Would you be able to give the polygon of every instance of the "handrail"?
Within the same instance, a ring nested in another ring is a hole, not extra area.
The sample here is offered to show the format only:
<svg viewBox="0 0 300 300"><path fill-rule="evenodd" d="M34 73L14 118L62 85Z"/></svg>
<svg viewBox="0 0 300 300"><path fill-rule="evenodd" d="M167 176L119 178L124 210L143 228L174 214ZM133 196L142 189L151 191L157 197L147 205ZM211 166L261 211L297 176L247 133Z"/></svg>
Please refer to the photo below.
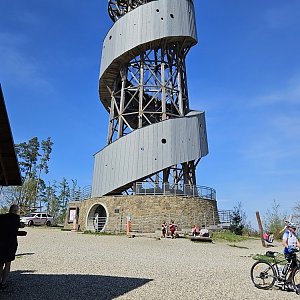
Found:
<svg viewBox="0 0 300 300"><path fill-rule="evenodd" d="M216 190L212 188L205 186L201 186L186 184L174 184L158 182L137 182L134 187L133 192L137 195L152 195L177 196L196 197L209 200L216 200Z"/></svg>
<svg viewBox="0 0 300 300"><path fill-rule="evenodd" d="M154 195L173 196L177 196L194 197L209 200L216 200L216 190L212 188L206 186L202 186L186 184L172 184L160 182L137 182L133 189L133 194L138 195ZM81 191L77 197L73 199L73 201L80 200L84 200L90 198L91 194L91 186L85 186Z"/></svg>

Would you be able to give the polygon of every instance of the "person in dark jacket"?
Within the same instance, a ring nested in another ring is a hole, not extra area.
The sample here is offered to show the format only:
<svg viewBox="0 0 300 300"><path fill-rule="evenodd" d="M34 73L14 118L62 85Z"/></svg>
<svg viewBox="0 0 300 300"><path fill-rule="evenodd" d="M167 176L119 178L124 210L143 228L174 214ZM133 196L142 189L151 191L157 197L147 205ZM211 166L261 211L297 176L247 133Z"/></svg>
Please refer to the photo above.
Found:
<svg viewBox="0 0 300 300"><path fill-rule="evenodd" d="M17 230L21 227L19 214L20 212L19 205L13 204L10 208L9 213L0 215L0 289L6 288L6 282L10 271L11 261L15 260L15 256L18 244L17 239L17 235L26 235L26 232L20 232Z"/></svg>

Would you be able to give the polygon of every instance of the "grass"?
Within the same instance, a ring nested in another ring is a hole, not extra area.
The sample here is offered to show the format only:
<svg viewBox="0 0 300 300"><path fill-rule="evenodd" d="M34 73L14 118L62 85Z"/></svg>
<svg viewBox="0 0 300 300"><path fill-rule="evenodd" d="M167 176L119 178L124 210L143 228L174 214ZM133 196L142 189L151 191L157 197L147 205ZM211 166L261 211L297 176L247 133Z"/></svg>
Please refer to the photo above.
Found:
<svg viewBox="0 0 300 300"><path fill-rule="evenodd" d="M213 239L216 240L224 240L228 242L232 242L232 243L244 241L249 239L248 237L240 236L233 233L229 231L221 231L219 232L214 232L213 235Z"/></svg>

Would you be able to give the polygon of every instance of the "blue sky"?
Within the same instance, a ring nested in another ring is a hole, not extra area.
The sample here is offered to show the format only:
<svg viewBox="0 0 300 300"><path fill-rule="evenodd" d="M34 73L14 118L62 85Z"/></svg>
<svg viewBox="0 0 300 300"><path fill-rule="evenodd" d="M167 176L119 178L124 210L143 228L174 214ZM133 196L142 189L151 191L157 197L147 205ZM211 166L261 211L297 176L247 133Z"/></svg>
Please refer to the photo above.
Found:
<svg viewBox="0 0 300 300"><path fill-rule="evenodd" d="M262 216L275 200L288 215L300 198L300 117L300 0L195 0L198 36L199 43L190 51L187 61L188 81L191 108L206 111L210 155L203 158L197 169L198 184L212 187L217 190L218 205L219 209L230 209L240 201L250 220L255 227L255 211L259 210ZM108 117L98 98L98 80L102 41L112 24L107 14L107 0L101 0L50 0L5 0L0 2L0 79L16 144L36 136L41 140L51 136L54 143L49 174L45 177L46 181L60 180L64 177L78 180L79 185L83 187L91 184L93 165L93 154L106 145Z"/></svg>

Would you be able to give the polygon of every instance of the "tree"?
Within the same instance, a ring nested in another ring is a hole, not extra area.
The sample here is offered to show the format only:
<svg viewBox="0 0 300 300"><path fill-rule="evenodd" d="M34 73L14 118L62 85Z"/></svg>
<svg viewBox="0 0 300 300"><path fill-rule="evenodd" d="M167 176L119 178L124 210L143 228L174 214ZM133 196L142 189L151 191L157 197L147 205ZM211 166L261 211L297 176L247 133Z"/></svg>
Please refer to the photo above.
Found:
<svg viewBox="0 0 300 300"><path fill-rule="evenodd" d="M43 140L41 144L41 147L43 152L42 157L38 166L38 171L39 169L37 180L35 196L36 196L35 199L37 199L39 186L41 181L41 174L43 169L46 175L49 171L48 165L47 163L50 159L50 154L52 150L52 148L53 142L52 142L50 137L48 137L47 140Z"/></svg>
<svg viewBox="0 0 300 300"><path fill-rule="evenodd" d="M28 178L23 184L22 186L13 186L5 187L4 190L3 196L5 203L9 206L14 203L18 204L21 208L23 210L27 210L35 204L35 195L36 183L35 179L31 178Z"/></svg>
<svg viewBox="0 0 300 300"><path fill-rule="evenodd" d="M286 215L280 212L280 205L274 200L272 205L270 209L267 209L266 215L265 215L263 223L266 230L273 233L275 239L280 239L282 238L282 234L280 231L283 229L284 225L284 220L286 219Z"/></svg>
<svg viewBox="0 0 300 300"><path fill-rule="evenodd" d="M234 207L232 212L231 215L231 224L229 229L233 232L238 235L242 235L244 227L245 227L247 218L245 213L242 209L242 207L241 202L238 202L237 206Z"/></svg>
<svg viewBox="0 0 300 300"><path fill-rule="evenodd" d="M70 197L70 191L69 184L66 178L63 177L63 178L60 184L59 182L58 193L58 197L60 208L60 212L59 221L62 222L64 221L66 215L67 205L69 203Z"/></svg>
<svg viewBox="0 0 300 300"><path fill-rule="evenodd" d="M80 187L77 186L77 180L72 180L72 184L71 189L69 182L64 176L60 182L55 181L51 186L50 181L47 187L45 187L45 195L43 199L44 204L46 204L47 212L54 217L55 222L59 224L64 223L64 222L69 201L73 199L80 199Z"/></svg>
<svg viewBox="0 0 300 300"><path fill-rule="evenodd" d="M59 215L60 211L59 199L58 198L56 195L56 188L57 190L56 182L53 183L55 184L50 185L50 182L49 184L46 188L46 197L45 201L47 209L47 213L53 216L54 218L54 220L57 224L57 219Z"/></svg>
<svg viewBox="0 0 300 300"><path fill-rule="evenodd" d="M300 223L300 201L297 201L294 208L293 221L295 223L299 225Z"/></svg>
<svg viewBox="0 0 300 300"><path fill-rule="evenodd" d="M17 153L22 176L25 179L30 178L34 178L36 173L36 166L39 154L40 143L39 142L37 137L34 137L28 141L28 143L25 142L18 144L15 145L16 153Z"/></svg>
<svg viewBox="0 0 300 300"><path fill-rule="evenodd" d="M63 223L66 215L66 212L69 201L75 199L81 199L81 189L78 185L77 180L71 179L71 186L65 177L63 177L61 182L57 183L55 180L52 184L49 182L47 187L43 178L43 174L48 174L49 171L48 164L52 150L53 143L50 137L40 142L36 136L27 142L25 142L15 145L23 180L23 186L3 187L0 197L0 211L6 212L11 203L16 203L21 206L22 213L38 209L41 210L46 208L47 212L54 217L56 223ZM39 206L37 206L37 200L39 200Z"/></svg>
<svg viewBox="0 0 300 300"><path fill-rule="evenodd" d="M48 168L48 164L53 143L50 137L40 143L37 137L34 137L27 142L23 142L15 145L17 155L23 180L23 185L21 186L6 187L4 191L4 198L7 204L18 203L23 210L28 211L36 207L38 197L40 200L40 208L42 205L42 201L45 196L45 185L41 175L43 170L47 174L49 170ZM39 151L41 147L42 152Z"/></svg>
<svg viewBox="0 0 300 300"><path fill-rule="evenodd" d="M71 179L72 183L72 184L70 192L70 199L73 200L79 200L81 195L81 188L79 187L76 179Z"/></svg>

